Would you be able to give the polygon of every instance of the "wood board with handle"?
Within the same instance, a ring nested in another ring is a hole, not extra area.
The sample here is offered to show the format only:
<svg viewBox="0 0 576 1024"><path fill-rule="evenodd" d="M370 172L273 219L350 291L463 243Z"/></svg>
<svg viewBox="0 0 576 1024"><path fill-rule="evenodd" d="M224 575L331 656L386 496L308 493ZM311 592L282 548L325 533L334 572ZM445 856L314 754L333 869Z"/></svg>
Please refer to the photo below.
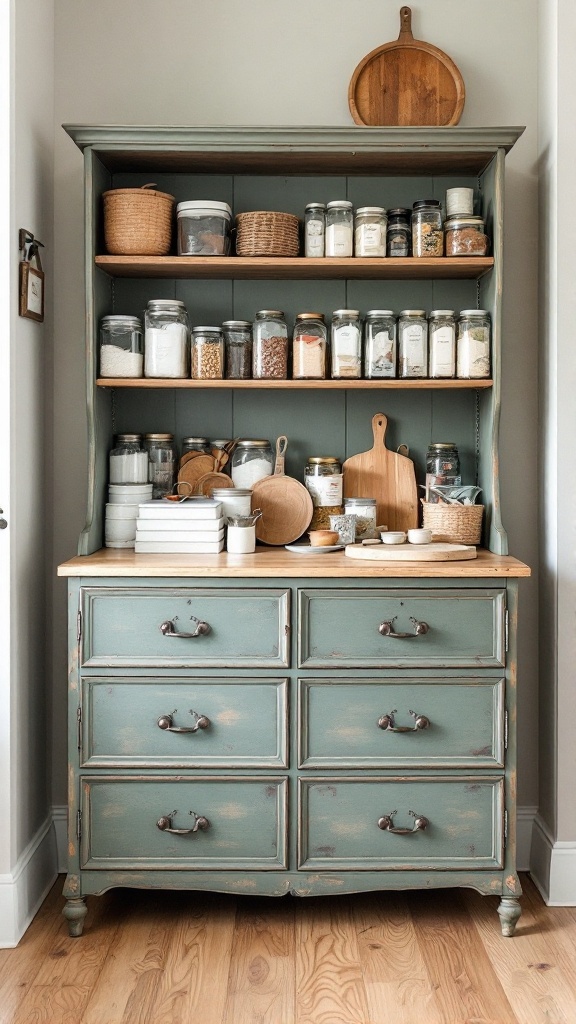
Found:
<svg viewBox="0 0 576 1024"><path fill-rule="evenodd" d="M348 545L345 550L345 554L349 557L370 561L377 561L390 563L399 561L414 562L454 561L473 559L477 557L477 551L475 546L452 543L433 542L429 544L411 544L389 545L383 544L371 546L363 546L362 544Z"/></svg>
<svg viewBox="0 0 576 1024"><path fill-rule="evenodd" d="M263 515L256 523L256 538L263 543L274 545L283 545L291 543L301 536L310 524L313 513L313 505L311 497L305 486L298 481L284 474L284 458L288 439L283 435L276 440L276 458L274 474L255 482L252 491L252 510L260 509Z"/></svg>
<svg viewBox="0 0 576 1024"><path fill-rule="evenodd" d="M343 463L343 490L345 498L356 497L375 498L377 503L377 525L385 525L390 530L405 530L416 528L418 524L418 499L414 465L411 459L386 448L385 441L387 418L383 413L376 413L372 419L374 445L372 449L349 458Z"/></svg>

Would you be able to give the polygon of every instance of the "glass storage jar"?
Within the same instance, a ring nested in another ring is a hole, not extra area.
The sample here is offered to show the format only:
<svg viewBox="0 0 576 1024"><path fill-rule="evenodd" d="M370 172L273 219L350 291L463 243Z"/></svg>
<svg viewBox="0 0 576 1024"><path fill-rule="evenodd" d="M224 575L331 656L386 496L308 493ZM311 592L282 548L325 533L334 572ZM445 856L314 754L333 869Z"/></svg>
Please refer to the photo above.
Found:
<svg viewBox="0 0 576 1024"><path fill-rule="evenodd" d="M274 465L274 455L269 441L257 439L240 439L237 444L232 457L231 475L235 488L251 489L257 481L273 474Z"/></svg>
<svg viewBox="0 0 576 1024"><path fill-rule="evenodd" d="M380 378L396 378L397 350L397 338L396 319L392 310L371 310L366 313L364 328L364 375L367 379Z"/></svg>
<svg viewBox="0 0 576 1024"><path fill-rule="evenodd" d="M305 209L304 235L305 249L305 256L313 258L324 257L325 253L325 242L326 208L325 204L317 203L308 203Z"/></svg>
<svg viewBox="0 0 576 1024"><path fill-rule="evenodd" d="M127 433L117 435L114 446L109 452L109 484L146 484L148 480L148 456L142 445L141 434Z"/></svg>
<svg viewBox="0 0 576 1024"><path fill-rule="evenodd" d="M427 374L427 323L425 311L420 309L402 311L399 316L398 325L399 372L400 378L425 378Z"/></svg>
<svg viewBox="0 0 576 1024"><path fill-rule="evenodd" d="M347 378L352 379L357 379L361 377L361 326L359 310L334 310L331 328L331 376L335 379Z"/></svg>
<svg viewBox="0 0 576 1024"><path fill-rule="evenodd" d="M410 256L411 242L410 211L405 208L393 208L388 211L387 233L386 240L386 253L387 257L406 257Z"/></svg>
<svg viewBox="0 0 576 1024"><path fill-rule="evenodd" d="M154 500L171 493L174 487L178 463L173 435L169 433L146 433L144 437L144 446L148 456L148 480L153 484L152 496Z"/></svg>
<svg viewBox="0 0 576 1024"><path fill-rule="evenodd" d="M293 335L293 347L292 351L293 379L324 379L326 375L327 331L323 314L311 312L298 314L296 320Z"/></svg>
<svg viewBox="0 0 576 1024"><path fill-rule="evenodd" d="M255 379L286 379L288 366L288 331L283 312L276 310L262 310L257 312L253 326L253 345L252 374Z"/></svg>
<svg viewBox="0 0 576 1024"><path fill-rule="evenodd" d="M457 340L457 367L456 374L457 378L474 379L485 379L490 377L490 318L487 310L473 309L471 310L462 310L458 321Z"/></svg>
<svg viewBox="0 0 576 1024"><path fill-rule="evenodd" d="M222 328L225 351L225 374L227 379L250 379L252 370L252 326L251 322L240 320L223 321Z"/></svg>
<svg viewBox="0 0 576 1024"><path fill-rule="evenodd" d="M377 504L376 499L370 498L350 497L345 499L344 504L344 515L356 515L356 541L359 542L363 540L376 538L377 534L376 527L376 520Z"/></svg>
<svg viewBox="0 0 576 1024"><path fill-rule="evenodd" d="M144 361L144 376L154 378L185 378L188 374L188 336L189 332L187 311L184 302L177 300L161 300L149 300L145 314Z"/></svg>
<svg viewBox="0 0 576 1024"><path fill-rule="evenodd" d="M191 344L191 378L196 379L223 379L224 373L224 344L222 331L219 327L211 326L197 326L192 329Z"/></svg>
<svg viewBox="0 0 576 1024"><path fill-rule="evenodd" d="M232 212L230 206L224 202L204 200L194 200L178 203L177 208L177 247L178 255L229 255Z"/></svg>
<svg viewBox="0 0 576 1024"><path fill-rule="evenodd" d="M387 222L386 209L379 207L364 207L357 209L354 222L354 256L359 257L384 257L386 253L386 236Z"/></svg>
<svg viewBox="0 0 576 1024"><path fill-rule="evenodd" d="M212 498L222 504L222 516L225 518L229 516L249 516L251 513L251 499L252 491L248 488L241 488L230 487L226 488L213 488L211 494Z"/></svg>
<svg viewBox="0 0 576 1024"><path fill-rule="evenodd" d="M305 468L304 483L312 498L313 506L313 515L309 529L330 529L330 515L341 515L343 510L342 501L343 481L341 461L334 457L309 457Z"/></svg>
<svg viewBox="0 0 576 1024"><path fill-rule="evenodd" d="M142 324L139 318L131 316L117 315L104 316L100 323L100 376L108 378L139 378L143 376L143 339Z"/></svg>
<svg viewBox="0 0 576 1024"><path fill-rule="evenodd" d="M411 221L412 235L412 256L417 257L442 257L444 253L444 237L442 223L441 201L431 199L416 201L413 205Z"/></svg>
<svg viewBox="0 0 576 1024"><path fill-rule="evenodd" d="M429 377L433 379L438 378L447 379L454 378L456 369L455 315L453 310L432 310L429 316L428 331L429 339Z"/></svg>
<svg viewBox="0 0 576 1024"><path fill-rule="evenodd" d="M455 217L447 219L444 226L446 251L446 256L486 256L488 249L488 238L484 232L484 220L478 216L469 217Z"/></svg>
<svg viewBox="0 0 576 1024"><path fill-rule="evenodd" d="M441 486L459 486L461 482L459 453L457 448L453 442L446 442L442 443L431 443L428 448L426 458L426 501L433 503L441 503L441 496L430 492L430 487Z"/></svg>
<svg viewBox="0 0 576 1024"><path fill-rule="evenodd" d="M182 438L182 443L181 454L184 455L191 451L198 452L205 454L210 452L210 447L207 438L201 437L191 437Z"/></svg>
<svg viewBox="0 0 576 1024"><path fill-rule="evenodd" d="M353 253L353 204L348 201L343 200L328 202L326 212L325 253L326 257L351 257Z"/></svg>

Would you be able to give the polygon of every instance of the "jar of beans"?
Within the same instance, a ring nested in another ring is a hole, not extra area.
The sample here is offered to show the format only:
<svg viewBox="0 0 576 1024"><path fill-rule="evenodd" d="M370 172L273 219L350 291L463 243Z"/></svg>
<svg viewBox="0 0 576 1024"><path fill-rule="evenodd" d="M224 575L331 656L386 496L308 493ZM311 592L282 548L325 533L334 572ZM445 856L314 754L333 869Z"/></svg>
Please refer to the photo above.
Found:
<svg viewBox="0 0 576 1024"><path fill-rule="evenodd" d="M196 379L222 379L224 375L224 345L222 332L220 327L200 326L192 328L191 345L191 378Z"/></svg>
<svg viewBox="0 0 576 1024"><path fill-rule="evenodd" d="M253 343L252 374L255 379L287 379L288 341L288 332L283 312L276 310L261 310L256 315L253 327Z"/></svg>

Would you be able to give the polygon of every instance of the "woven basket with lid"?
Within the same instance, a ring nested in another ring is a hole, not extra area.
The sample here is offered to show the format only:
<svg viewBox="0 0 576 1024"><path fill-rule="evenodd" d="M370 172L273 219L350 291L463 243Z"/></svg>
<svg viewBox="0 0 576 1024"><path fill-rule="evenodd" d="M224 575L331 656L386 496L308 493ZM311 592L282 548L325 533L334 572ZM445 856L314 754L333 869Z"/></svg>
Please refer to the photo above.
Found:
<svg viewBox="0 0 576 1024"><path fill-rule="evenodd" d="M103 193L105 245L108 253L114 255L166 255L170 252L172 231L172 219L175 200L172 195L154 190L153 185L146 185L141 188L130 188L109 190Z"/></svg>
<svg viewBox="0 0 576 1024"><path fill-rule="evenodd" d="M238 256L281 256L296 257L299 251L299 222L296 216L286 213L266 211L252 211L236 215L236 252Z"/></svg>

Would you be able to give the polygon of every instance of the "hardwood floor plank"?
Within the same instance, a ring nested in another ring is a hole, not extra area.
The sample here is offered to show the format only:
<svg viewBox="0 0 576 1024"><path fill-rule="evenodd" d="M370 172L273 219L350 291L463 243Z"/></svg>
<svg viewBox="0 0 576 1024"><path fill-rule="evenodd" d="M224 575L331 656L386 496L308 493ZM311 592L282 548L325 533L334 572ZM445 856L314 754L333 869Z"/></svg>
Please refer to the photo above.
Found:
<svg viewBox="0 0 576 1024"><path fill-rule="evenodd" d="M0 1024L10 1024L17 1019L15 1014L36 978L46 956L55 937L64 925L61 910L63 905L62 892L62 880L60 877L54 885L16 949L0 950Z"/></svg>
<svg viewBox="0 0 576 1024"><path fill-rule="evenodd" d="M297 1024L371 1024L365 990L361 960L355 930L351 897L321 899L304 899L296 904L296 946L295 955ZM285 1020L277 1024L288 1024Z"/></svg>
<svg viewBox="0 0 576 1024"><path fill-rule="evenodd" d="M292 900L253 898L239 900L236 916L234 942L231 959L226 1003L221 1024L286 1024L295 1020L293 963L294 947L294 906Z"/></svg>

